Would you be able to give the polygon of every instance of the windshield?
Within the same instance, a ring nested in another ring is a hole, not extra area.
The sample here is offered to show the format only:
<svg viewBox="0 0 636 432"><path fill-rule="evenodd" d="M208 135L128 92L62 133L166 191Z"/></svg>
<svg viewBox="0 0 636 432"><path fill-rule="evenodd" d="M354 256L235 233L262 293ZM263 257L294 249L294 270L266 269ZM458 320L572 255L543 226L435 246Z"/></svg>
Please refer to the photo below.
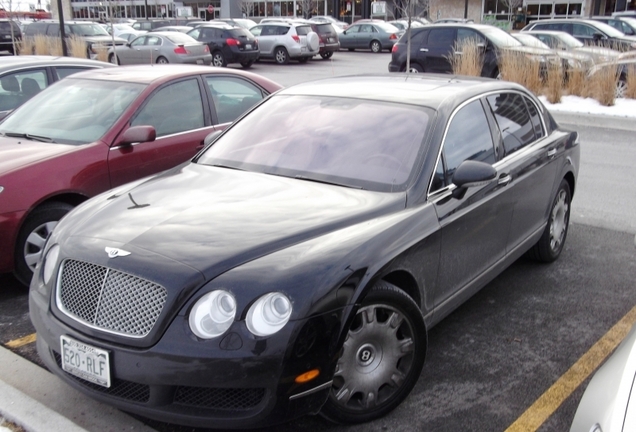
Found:
<svg viewBox="0 0 636 432"><path fill-rule="evenodd" d="M0 124L0 134L25 134L47 138L50 142L80 145L96 141L106 133L130 104L146 88L143 84L67 78L49 87L28 101L15 111Z"/></svg>
<svg viewBox="0 0 636 432"><path fill-rule="evenodd" d="M523 45L537 48L550 49L550 47L533 36L530 35L517 33L513 37L521 42Z"/></svg>
<svg viewBox="0 0 636 432"><path fill-rule="evenodd" d="M499 48L515 47L522 46L522 43L517 40L504 31L498 28L494 27L489 27L486 26L478 28L493 44Z"/></svg>
<svg viewBox="0 0 636 432"><path fill-rule="evenodd" d="M92 24L89 23L85 24L76 24L71 26L72 33L79 36L110 36L106 30L101 26L97 24Z"/></svg>
<svg viewBox="0 0 636 432"><path fill-rule="evenodd" d="M622 32L607 24L600 22L595 22L594 24L598 29L599 30L606 34L607 36L617 38L622 38L625 36Z"/></svg>
<svg viewBox="0 0 636 432"><path fill-rule="evenodd" d="M425 138L431 111L425 108L402 104L355 99L315 96L288 96L281 95L272 98L233 126L221 137L199 158L198 163L223 166L245 170L385 192L405 190Z"/></svg>

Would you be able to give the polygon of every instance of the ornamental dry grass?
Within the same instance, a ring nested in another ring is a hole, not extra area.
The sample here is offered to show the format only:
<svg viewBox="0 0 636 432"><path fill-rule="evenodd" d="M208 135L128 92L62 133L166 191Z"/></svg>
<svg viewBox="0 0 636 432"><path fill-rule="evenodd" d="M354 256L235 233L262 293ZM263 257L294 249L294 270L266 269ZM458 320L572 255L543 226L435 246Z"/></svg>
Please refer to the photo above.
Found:
<svg viewBox="0 0 636 432"><path fill-rule="evenodd" d="M615 104L616 90L619 78L619 69L617 64L609 64L597 70L593 74L588 77L588 95L598 101L601 105L608 106L612 106Z"/></svg>
<svg viewBox="0 0 636 432"><path fill-rule="evenodd" d="M26 37L21 40L21 41L19 45L19 51L20 55L33 55L35 47L34 41L31 37Z"/></svg>
<svg viewBox="0 0 636 432"><path fill-rule="evenodd" d="M43 35L36 35L33 37L34 53L36 55L50 55L49 48L50 50L49 42L49 38Z"/></svg>
<svg viewBox="0 0 636 432"><path fill-rule="evenodd" d="M548 102L552 104L560 103L563 95L564 80L563 77L563 69L559 63L552 63L547 67L545 82L545 95Z"/></svg>
<svg viewBox="0 0 636 432"><path fill-rule="evenodd" d="M627 84L626 88L624 92L624 97L629 98L636 99L636 66L630 66L627 70L626 84Z"/></svg>
<svg viewBox="0 0 636 432"><path fill-rule="evenodd" d="M566 93L570 95L583 97L587 97L586 82L586 71L582 68L570 68L567 73L567 79L565 85L565 89Z"/></svg>
<svg viewBox="0 0 636 432"><path fill-rule="evenodd" d="M83 38L73 35L68 40L68 45L69 55L73 57L82 58L87 58L87 46L85 41Z"/></svg>
<svg viewBox="0 0 636 432"><path fill-rule="evenodd" d="M107 62L108 62L108 46L99 44L96 49L97 50L96 59L100 61Z"/></svg>
<svg viewBox="0 0 636 432"><path fill-rule="evenodd" d="M518 83L524 86L532 92L536 94L540 94L542 89L542 83L540 67L540 63L527 57L524 53L513 51L504 50L499 54L498 61L500 74L502 79Z"/></svg>
<svg viewBox="0 0 636 432"><path fill-rule="evenodd" d="M454 74L458 75L475 76L480 76L483 68L484 60L483 52L476 39L469 38L459 42L454 45L454 50L456 54L450 56L449 59Z"/></svg>

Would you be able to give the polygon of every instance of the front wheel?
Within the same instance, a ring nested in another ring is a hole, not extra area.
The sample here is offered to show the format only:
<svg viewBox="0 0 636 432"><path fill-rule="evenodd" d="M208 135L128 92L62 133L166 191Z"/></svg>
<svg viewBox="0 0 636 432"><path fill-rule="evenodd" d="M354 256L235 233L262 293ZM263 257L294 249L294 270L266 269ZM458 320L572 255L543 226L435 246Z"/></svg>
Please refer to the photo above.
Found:
<svg viewBox="0 0 636 432"><path fill-rule="evenodd" d="M422 67L419 64L415 63L411 63L410 66L408 73L423 73L424 71ZM406 67L404 67L403 70L404 72L406 69Z"/></svg>
<svg viewBox="0 0 636 432"><path fill-rule="evenodd" d="M284 47L281 47L277 48L274 54L274 57L277 64L282 64L280 65L287 64L289 61L289 56L287 51Z"/></svg>
<svg viewBox="0 0 636 432"><path fill-rule="evenodd" d="M571 196L570 186L564 178L560 185L551 208L547 225L541 237L537 243L530 251L531 257L539 261L547 263L555 261L559 256L563 249L567 235L569 223Z"/></svg>
<svg viewBox="0 0 636 432"><path fill-rule="evenodd" d="M109 57L109 62L113 64L119 65L120 64L119 59L115 54L110 54Z"/></svg>
<svg viewBox="0 0 636 432"><path fill-rule="evenodd" d="M253 65L254 61L255 60L246 60L248 61L244 61L240 62L241 66L246 69L250 68Z"/></svg>
<svg viewBox="0 0 636 432"><path fill-rule="evenodd" d="M170 62L164 57L158 57L156 61L157 64L167 64Z"/></svg>
<svg viewBox="0 0 636 432"><path fill-rule="evenodd" d="M427 344L426 330L424 320L418 305L403 291L389 283L380 280L364 299L349 329L337 364L332 387L327 400L320 413L329 420L341 423L357 423L370 421L383 416L398 406L410 393L420 374L424 363Z"/></svg>
<svg viewBox="0 0 636 432"><path fill-rule="evenodd" d="M227 65L226 61L223 55L220 51L217 51L213 53L212 58L212 65L216 67L226 67Z"/></svg>
<svg viewBox="0 0 636 432"><path fill-rule="evenodd" d="M382 50L382 46L380 42L375 40L370 43L370 48L372 52L376 53L380 53Z"/></svg>
<svg viewBox="0 0 636 432"><path fill-rule="evenodd" d="M73 207L69 204L57 202L42 205L33 211L24 224L19 233L15 249L15 275L19 281L28 286L30 282L37 263L41 257L43 250L44 244L48 236L53 230L61 218L69 212Z"/></svg>

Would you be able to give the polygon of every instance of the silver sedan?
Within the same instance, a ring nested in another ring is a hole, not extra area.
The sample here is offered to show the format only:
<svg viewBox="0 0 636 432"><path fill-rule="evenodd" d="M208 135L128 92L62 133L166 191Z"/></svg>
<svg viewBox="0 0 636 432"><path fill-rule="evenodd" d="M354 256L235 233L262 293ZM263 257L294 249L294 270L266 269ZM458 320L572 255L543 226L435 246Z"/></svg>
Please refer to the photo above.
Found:
<svg viewBox="0 0 636 432"><path fill-rule="evenodd" d="M111 63L124 65L157 63L161 64L174 63L211 65L211 55L207 45L199 42L187 35L177 32L152 32L138 37L127 44L110 49L108 58Z"/></svg>

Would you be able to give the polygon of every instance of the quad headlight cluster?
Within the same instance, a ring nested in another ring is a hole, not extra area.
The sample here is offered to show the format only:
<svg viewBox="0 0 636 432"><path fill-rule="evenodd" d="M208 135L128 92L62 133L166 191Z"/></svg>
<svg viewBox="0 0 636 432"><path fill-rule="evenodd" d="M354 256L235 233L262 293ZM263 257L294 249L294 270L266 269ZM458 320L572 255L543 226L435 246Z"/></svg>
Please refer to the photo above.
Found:
<svg viewBox="0 0 636 432"><path fill-rule="evenodd" d="M189 315L189 325L195 335L204 339L209 339L219 336L228 330L235 318L237 310L236 300L230 292L223 290L216 290L202 296L195 304ZM252 304L246 316L246 323L250 332L257 336L269 336L279 331L290 319L292 308L290 300L282 293L275 292L263 295Z"/></svg>

